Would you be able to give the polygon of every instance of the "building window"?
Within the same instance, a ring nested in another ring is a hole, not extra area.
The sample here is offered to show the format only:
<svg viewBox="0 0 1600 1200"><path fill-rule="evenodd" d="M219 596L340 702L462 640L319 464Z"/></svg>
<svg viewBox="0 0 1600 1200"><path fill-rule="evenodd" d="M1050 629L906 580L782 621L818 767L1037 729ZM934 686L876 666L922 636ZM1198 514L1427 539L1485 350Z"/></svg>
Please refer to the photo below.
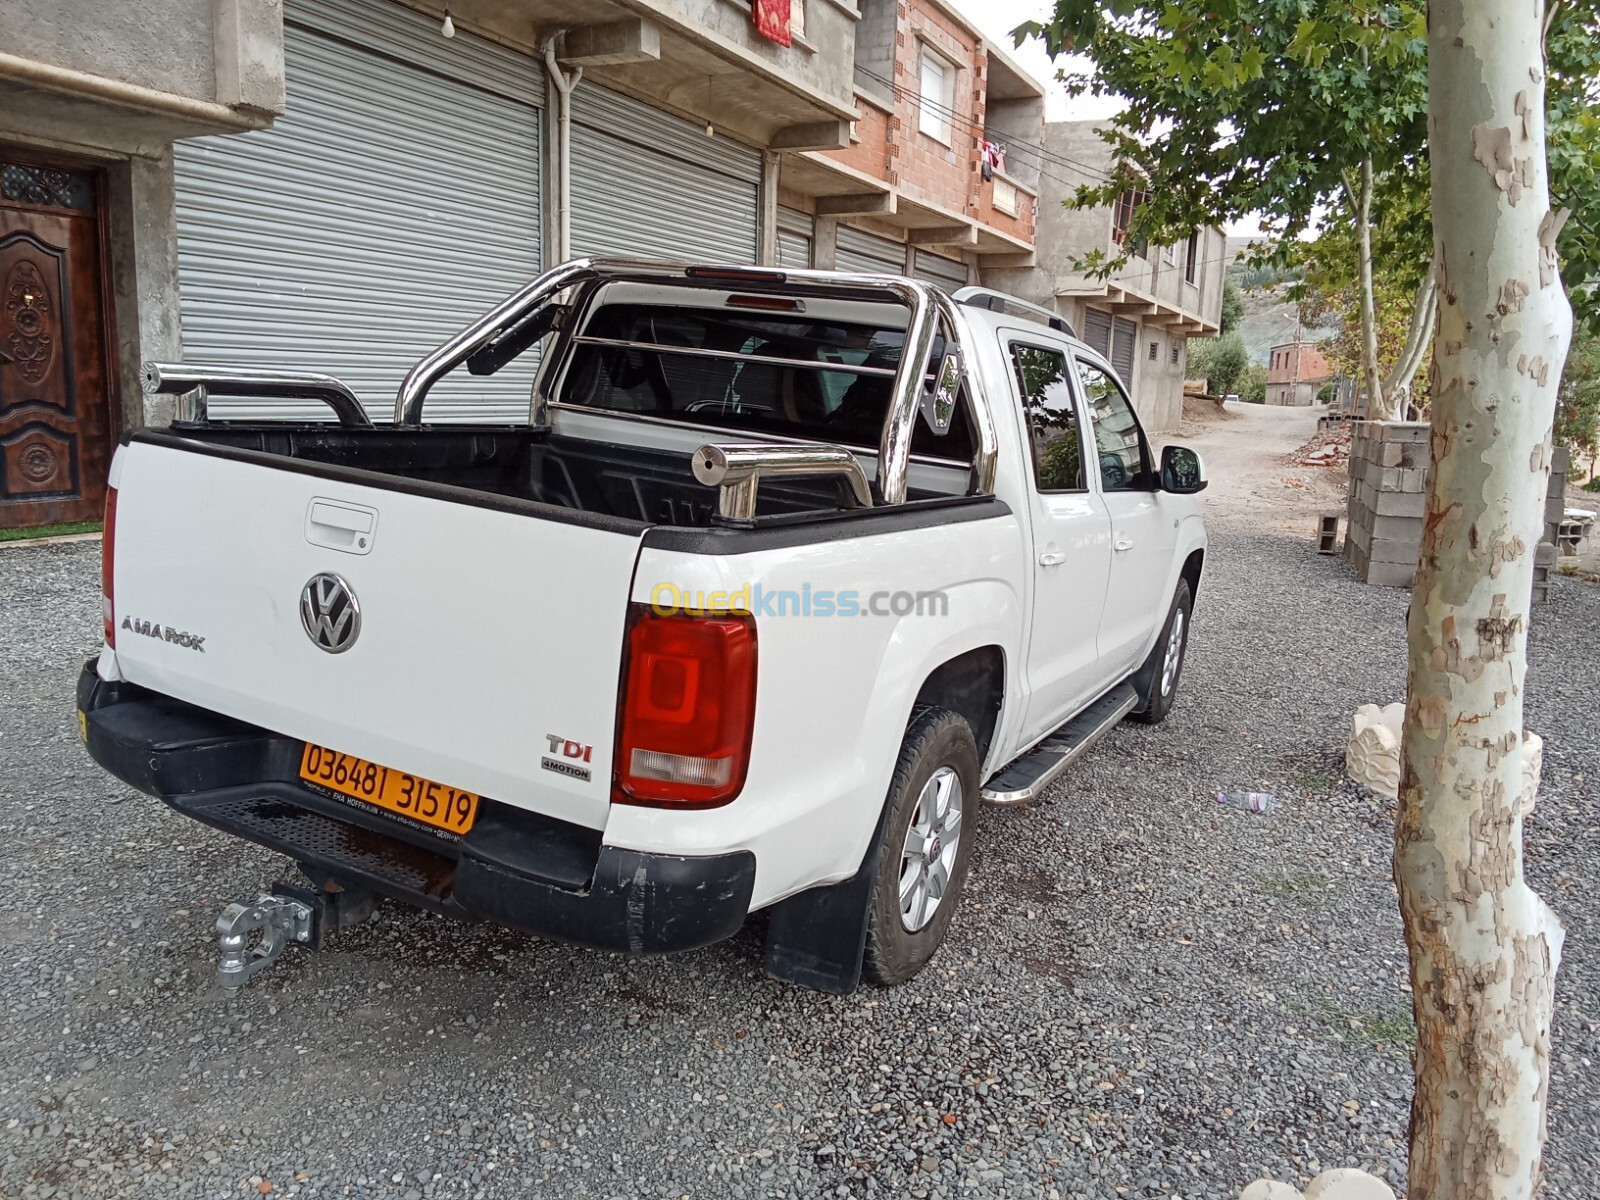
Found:
<svg viewBox="0 0 1600 1200"><path fill-rule="evenodd" d="M1175 342L1171 348L1170 355L1170 360L1172 365L1179 365L1181 354L1181 344Z"/></svg>
<svg viewBox="0 0 1600 1200"><path fill-rule="evenodd" d="M1114 209L1112 238L1117 245L1126 245L1129 229L1133 222L1136 211L1146 198L1146 193L1140 189L1127 189L1119 196Z"/></svg>
<svg viewBox="0 0 1600 1200"><path fill-rule="evenodd" d="M1197 283L1199 266L1199 234L1197 230L1190 235L1187 243L1184 274L1186 282L1192 284Z"/></svg>
<svg viewBox="0 0 1600 1200"><path fill-rule="evenodd" d="M1012 183L996 175L993 179L992 202L995 209L1000 212L1013 216L1018 216L1018 191Z"/></svg>
<svg viewBox="0 0 1600 1200"><path fill-rule="evenodd" d="M1176 244L1172 245L1167 245L1162 248L1162 260L1167 265L1174 265L1176 262Z"/></svg>
<svg viewBox="0 0 1600 1200"><path fill-rule="evenodd" d="M805 34L805 9L804 0L790 0L789 30L792 37L803 38Z"/></svg>
<svg viewBox="0 0 1600 1200"><path fill-rule="evenodd" d="M1159 343L1153 340L1149 344L1149 352L1148 357L1150 361L1157 361L1159 357Z"/></svg>
<svg viewBox="0 0 1600 1200"><path fill-rule="evenodd" d="M924 45L921 51L919 70L919 131L946 145L951 145L951 118L954 108L956 67Z"/></svg>

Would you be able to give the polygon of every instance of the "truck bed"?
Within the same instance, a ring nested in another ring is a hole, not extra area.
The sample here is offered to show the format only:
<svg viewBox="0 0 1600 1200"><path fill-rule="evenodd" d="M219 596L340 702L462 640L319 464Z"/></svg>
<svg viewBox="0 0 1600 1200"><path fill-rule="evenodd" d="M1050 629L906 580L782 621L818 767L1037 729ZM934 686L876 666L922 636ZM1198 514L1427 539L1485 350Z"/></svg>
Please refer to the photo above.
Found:
<svg viewBox="0 0 1600 1200"><path fill-rule="evenodd" d="M716 510L717 491L694 480L688 453L577 438L551 432L518 428L443 426L420 429L349 429L336 426L262 424L174 428L168 436L194 442L465 489L635 522L692 527L708 526ZM824 512L853 507L854 502L842 477L820 477L766 481L759 493L758 518ZM912 499L932 499L937 494L912 492Z"/></svg>

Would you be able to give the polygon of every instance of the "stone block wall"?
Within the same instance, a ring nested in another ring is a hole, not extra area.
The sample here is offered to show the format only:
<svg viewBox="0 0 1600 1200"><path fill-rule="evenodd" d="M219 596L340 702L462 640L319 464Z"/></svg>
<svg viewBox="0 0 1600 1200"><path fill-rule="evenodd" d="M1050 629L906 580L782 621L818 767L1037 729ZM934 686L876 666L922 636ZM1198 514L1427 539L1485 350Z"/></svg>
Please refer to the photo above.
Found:
<svg viewBox="0 0 1600 1200"><path fill-rule="evenodd" d="M1413 583L1422 532L1429 450L1430 426L1424 422L1354 422L1352 428L1345 554L1364 583L1408 587Z"/></svg>
<svg viewBox="0 0 1600 1200"><path fill-rule="evenodd" d="M1558 559L1559 527L1564 517L1567 476L1570 469L1570 453L1565 447L1553 447L1544 516L1545 520L1544 536L1535 550L1534 580L1532 590L1532 603L1544 603L1548 600L1550 574Z"/></svg>

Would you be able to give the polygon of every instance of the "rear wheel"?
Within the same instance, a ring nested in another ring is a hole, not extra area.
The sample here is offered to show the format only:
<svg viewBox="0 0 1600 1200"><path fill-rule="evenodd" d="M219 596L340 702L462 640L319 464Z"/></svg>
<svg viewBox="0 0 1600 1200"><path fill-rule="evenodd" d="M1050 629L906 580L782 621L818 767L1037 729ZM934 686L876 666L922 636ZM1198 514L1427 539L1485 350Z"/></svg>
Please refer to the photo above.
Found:
<svg viewBox="0 0 1600 1200"><path fill-rule="evenodd" d="M1185 659L1192 604L1192 599L1188 581L1180 578L1167 620L1157 641L1138 676L1150 681L1140 710L1134 714L1135 718L1149 724L1156 724L1164 720L1174 704L1178 685Z"/></svg>
<svg viewBox="0 0 1600 1200"><path fill-rule="evenodd" d="M919 972L944 940L967 874L979 806L978 753L971 730L964 719L949 710L934 708L918 713L907 732L891 783L868 925L863 971L871 981L883 985L904 982Z"/></svg>

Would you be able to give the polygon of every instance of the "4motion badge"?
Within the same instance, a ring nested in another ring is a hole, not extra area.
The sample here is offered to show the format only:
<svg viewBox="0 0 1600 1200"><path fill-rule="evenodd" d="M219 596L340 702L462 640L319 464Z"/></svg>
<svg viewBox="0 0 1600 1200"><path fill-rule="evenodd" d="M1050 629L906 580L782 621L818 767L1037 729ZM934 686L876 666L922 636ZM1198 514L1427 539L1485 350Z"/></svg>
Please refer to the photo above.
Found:
<svg viewBox="0 0 1600 1200"><path fill-rule="evenodd" d="M309 580L301 591L300 614L305 633L317 647L331 654L339 654L349 649L359 636L361 621L359 603L348 583L337 574L320 573Z"/></svg>
<svg viewBox="0 0 1600 1200"><path fill-rule="evenodd" d="M591 778L591 768L587 765L591 762L593 746L567 739L559 735L546 734L550 753L541 757L541 768L579 781L588 782Z"/></svg>

